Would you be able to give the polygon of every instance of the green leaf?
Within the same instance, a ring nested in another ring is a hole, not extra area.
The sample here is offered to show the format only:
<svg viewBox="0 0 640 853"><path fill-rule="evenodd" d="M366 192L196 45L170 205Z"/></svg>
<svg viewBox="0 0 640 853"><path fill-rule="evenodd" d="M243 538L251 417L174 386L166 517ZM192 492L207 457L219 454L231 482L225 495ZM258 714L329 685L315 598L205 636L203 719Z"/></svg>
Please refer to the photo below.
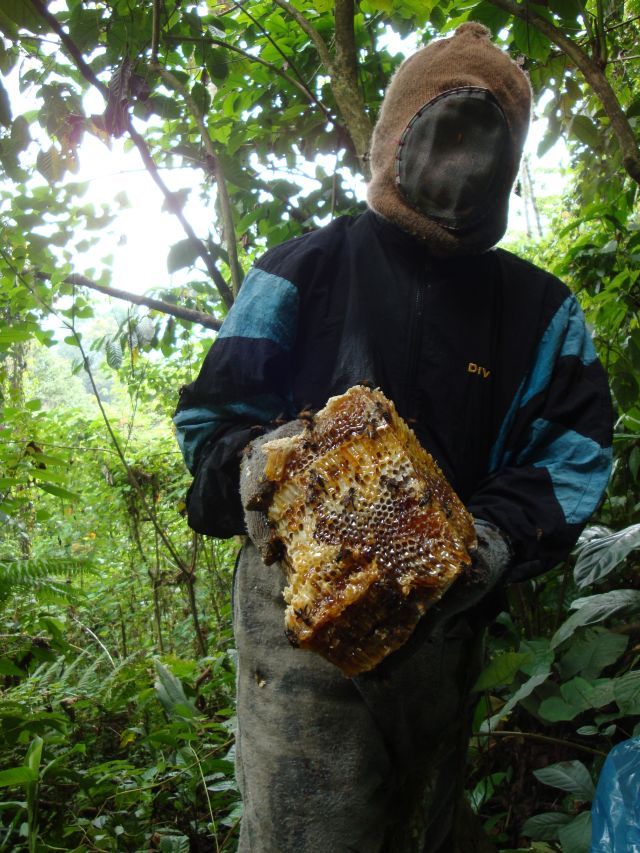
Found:
<svg viewBox="0 0 640 853"><path fill-rule="evenodd" d="M634 329L630 330L629 337L627 341L627 352L635 370L640 372L640 329Z"/></svg>
<svg viewBox="0 0 640 853"><path fill-rule="evenodd" d="M14 662L3 656L0 660L0 674L2 675L22 677L25 675L24 671L17 667Z"/></svg>
<svg viewBox="0 0 640 853"><path fill-rule="evenodd" d="M35 736L29 747L25 760L25 765L35 774L36 778L38 777L41 762L43 747L43 739L39 736Z"/></svg>
<svg viewBox="0 0 640 853"><path fill-rule="evenodd" d="M198 256L198 249L190 239L184 239L172 245L169 251L167 262L168 273L173 273L180 269L193 266L194 263Z"/></svg>
<svg viewBox="0 0 640 853"><path fill-rule="evenodd" d="M640 116L640 97L636 97L632 102L626 111L627 118L631 118Z"/></svg>
<svg viewBox="0 0 640 853"><path fill-rule="evenodd" d="M498 772L487 776L483 776L473 790L467 793L468 798L475 813L478 814L484 803L492 798L497 788L507 780L508 776L507 772ZM226 784L229 784L227 780Z"/></svg>
<svg viewBox="0 0 640 853"><path fill-rule="evenodd" d="M469 20L477 21L485 25L492 33L494 37L503 29L510 19L510 14L494 5L493 3L484 0L472 9L469 16Z"/></svg>
<svg viewBox="0 0 640 853"><path fill-rule="evenodd" d="M547 841L554 841L558 840L560 829L570 823L573 819L570 815L559 812L549 812L540 814L528 819L523 826L521 831L523 835L534 840Z"/></svg>
<svg viewBox="0 0 640 853"><path fill-rule="evenodd" d="M572 642L565 655L561 658L560 667L563 678L570 678L578 674L582 675L586 679L598 677L604 668L616 662L626 649L628 644L628 637L596 628L586 630Z"/></svg>
<svg viewBox="0 0 640 853"><path fill-rule="evenodd" d="M576 629L582 626L599 622L618 614L623 611L635 612L640 609L640 590L622 589L575 600L570 606L577 611L562 624L551 640L551 647L556 648L572 636Z"/></svg>
<svg viewBox="0 0 640 853"><path fill-rule="evenodd" d="M546 638L538 638L529 640L523 640L520 645L520 651L526 655L526 659L521 666L521 671L530 676L549 673L555 657L554 653L550 648L550 641Z"/></svg>
<svg viewBox="0 0 640 853"><path fill-rule="evenodd" d="M563 853L589 853L591 842L591 816L590 812L582 812L569 824L560 830L559 835L559 840L562 846Z"/></svg>
<svg viewBox="0 0 640 853"><path fill-rule="evenodd" d="M11 108L9 97L2 83L0 81L0 125L10 129L12 121Z"/></svg>
<svg viewBox="0 0 640 853"><path fill-rule="evenodd" d="M145 346L151 343L155 336L155 324L148 315L139 320L136 326L136 332L141 345Z"/></svg>
<svg viewBox="0 0 640 853"><path fill-rule="evenodd" d="M513 22L512 29L512 36L516 46L525 56L543 63L548 59L551 49L551 44L548 38L531 24L518 18Z"/></svg>
<svg viewBox="0 0 640 853"><path fill-rule="evenodd" d="M7 18L20 28L24 28L32 32L37 33L43 29L43 20L28 0L2 0L2 16Z"/></svg>
<svg viewBox="0 0 640 853"><path fill-rule="evenodd" d="M174 214L178 211L182 211L190 195L190 189L186 188L181 189L171 193L170 199L165 198L162 205L162 211L168 212Z"/></svg>
<svg viewBox="0 0 640 853"><path fill-rule="evenodd" d="M499 722L508 716L518 703L532 694L534 690L546 681L549 676L549 672L541 672L530 678L517 690L497 713L488 719L484 721L480 729L482 733L490 732L496 728Z"/></svg>
<svg viewBox="0 0 640 853"><path fill-rule="evenodd" d="M568 721L573 719L579 714L589 709L599 708L614 701L614 679L600 679L593 683L578 677L560 685L560 696L554 696L548 697L541 702L538 711L539 715L550 722Z"/></svg>
<svg viewBox="0 0 640 853"><path fill-rule="evenodd" d="M640 714L640 671L633 671L613 680L614 682L614 698L619 707L621 713L627 716L634 716Z"/></svg>
<svg viewBox="0 0 640 853"><path fill-rule="evenodd" d="M542 139L537 148L537 156L541 158L557 143L560 137L560 132L559 128L549 128Z"/></svg>
<svg viewBox="0 0 640 853"><path fill-rule="evenodd" d="M601 138L597 126L593 120L587 116L583 115L575 115L571 121L570 130L570 134L578 140L592 148L597 148L601 142Z"/></svg>
<svg viewBox="0 0 640 853"><path fill-rule="evenodd" d="M538 711L539 715L545 720L551 722L561 722L573 720L582 710L575 707L559 696L545 698L540 704Z"/></svg>
<svg viewBox="0 0 640 853"><path fill-rule="evenodd" d="M122 365L124 360L122 347L119 341L114 341L112 340L107 343L105 351L107 363L112 369L119 369Z"/></svg>
<svg viewBox="0 0 640 853"><path fill-rule="evenodd" d="M8 75L16 63L17 57L17 51L13 49L8 49L0 39L0 74L4 76ZM0 17L0 32L2 32L2 22Z"/></svg>
<svg viewBox="0 0 640 853"><path fill-rule="evenodd" d="M387 15L389 13L390 5L389 0L361 0L360 5L363 11L367 14L374 14L383 10Z"/></svg>
<svg viewBox="0 0 640 853"><path fill-rule="evenodd" d="M614 693L615 679L598 679L586 686L583 691L588 703L591 708L598 709L610 704L614 701Z"/></svg>
<svg viewBox="0 0 640 853"><path fill-rule="evenodd" d="M535 777L542 783L572 794L584 802L591 802L595 792L595 787L590 774L588 770L582 762L577 760L570 760L557 763L544 768L533 771Z"/></svg>
<svg viewBox="0 0 640 853"><path fill-rule="evenodd" d="M159 699L169 716L177 715L181 717L188 717L197 716L199 713L192 701L187 698L180 680L156 659L154 663L158 678L154 686Z"/></svg>
<svg viewBox="0 0 640 853"><path fill-rule="evenodd" d="M625 560L631 552L640 548L640 524L636 524L612 534L592 538L578 550L578 556L574 569L574 579L579 588L600 582Z"/></svg>
<svg viewBox="0 0 640 853"><path fill-rule="evenodd" d="M436 4L431 10L429 17L429 21L437 31L443 32L445 27L447 23L447 19L440 8Z"/></svg>
<svg viewBox="0 0 640 853"><path fill-rule="evenodd" d="M583 678L578 676L560 685L560 692L564 700L579 712L587 709L591 707L593 699L596 693L594 689L594 684ZM605 683L608 684L608 680L604 679Z"/></svg>
<svg viewBox="0 0 640 853"><path fill-rule="evenodd" d="M32 468L30 474L35 480L47 482L49 483L66 484L68 476L66 471L59 471L37 468ZM34 457L40 461L40 455Z"/></svg>
<svg viewBox="0 0 640 853"><path fill-rule="evenodd" d="M52 145L48 150L39 152L36 159L36 167L48 183L52 185L61 180L65 171L65 164L58 150Z"/></svg>
<svg viewBox="0 0 640 853"><path fill-rule="evenodd" d="M637 379L631 372L622 372L614 375L611 382L613 392L617 401L625 411L630 409L637 403L639 394L639 388Z"/></svg>
<svg viewBox="0 0 640 853"><path fill-rule="evenodd" d="M183 835L168 835L162 837L160 840L159 847L160 853L189 853L190 849L190 843L189 838Z"/></svg>
<svg viewBox="0 0 640 853"><path fill-rule="evenodd" d="M77 5L71 13L69 20L69 29L70 35L73 41L78 47L83 52L93 49L99 41L101 28L100 15L97 8L87 9L83 9L82 5Z"/></svg>
<svg viewBox="0 0 640 853"><path fill-rule="evenodd" d="M31 330L23 327L7 327L0 329L0 346L4 346L29 340L33 334Z"/></svg>
<svg viewBox="0 0 640 853"><path fill-rule="evenodd" d="M225 179L229 182L241 188L251 189L254 184L254 179L252 175L244 169L238 160L224 152L220 152L218 157Z"/></svg>
<svg viewBox="0 0 640 853"><path fill-rule="evenodd" d="M190 93L194 103L202 116L207 114L211 105L211 97L206 86L199 82L196 82L193 86Z"/></svg>
<svg viewBox="0 0 640 853"><path fill-rule="evenodd" d="M551 11L557 14L566 22L571 22L575 23L579 17L583 14L583 10L579 0L549 0L549 7Z"/></svg>
<svg viewBox="0 0 640 853"><path fill-rule="evenodd" d="M601 732L597 726L588 725L586 726L582 726L576 729L576 733L583 736L596 736Z"/></svg>
<svg viewBox="0 0 640 853"><path fill-rule="evenodd" d="M507 652L496 655L485 669L480 675L474 687L474 691L479 691L488 690L500 685L507 685L511 684L520 668L527 660L529 656L526 654L515 652Z"/></svg>
<svg viewBox="0 0 640 853"><path fill-rule="evenodd" d="M182 112L180 102L173 98L160 94L154 94L145 102L150 110L165 119L176 119L180 117Z"/></svg>
<svg viewBox="0 0 640 853"><path fill-rule="evenodd" d="M229 72L229 67L226 49L218 48L214 48L209 45L205 50L204 55L204 63L211 78L217 81L223 81L227 76Z"/></svg>
<svg viewBox="0 0 640 853"><path fill-rule="evenodd" d="M25 766L21 766L5 770L0 770L0 787L4 787L22 785L28 784L37 781L37 774L29 767Z"/></svg>
<svg viewBox="0 0 640 853"><path fill-rule="evenodd" d="M79 496L77 493L68 490L59 486L56 486L49 483L42 482L38 482L38 487L43 491L54 496L68 500L73 501L77 500Z"/></svg>
<svg viewBox="0 0 640 853"><path fill-rule="evenodd" d="M8 38L12 40L17 40L18 31L14 22L6 15L0 6L0 33L2 33ZM3 68L1 73L6 73Z"/></svg>

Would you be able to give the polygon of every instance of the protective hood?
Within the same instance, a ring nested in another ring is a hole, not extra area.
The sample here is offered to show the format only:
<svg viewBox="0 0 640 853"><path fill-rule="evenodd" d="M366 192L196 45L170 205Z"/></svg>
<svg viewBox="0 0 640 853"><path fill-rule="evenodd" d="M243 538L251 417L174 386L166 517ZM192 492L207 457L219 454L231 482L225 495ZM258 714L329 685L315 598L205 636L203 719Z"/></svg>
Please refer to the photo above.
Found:
<svg viewBox="0 0 640 853"><path fill-rule="evenodd" d="M490 43L488 30L478 23L463 24L453 37L432 43L401 64L386 93L372 139L371 158L372 178L367 192L370 208L428 244L433 254L442 257L477 253L489 249L502 238L507 226L509 194L518 171L521 154L529 124L532 91L526 75L508 56Z"/></svg>

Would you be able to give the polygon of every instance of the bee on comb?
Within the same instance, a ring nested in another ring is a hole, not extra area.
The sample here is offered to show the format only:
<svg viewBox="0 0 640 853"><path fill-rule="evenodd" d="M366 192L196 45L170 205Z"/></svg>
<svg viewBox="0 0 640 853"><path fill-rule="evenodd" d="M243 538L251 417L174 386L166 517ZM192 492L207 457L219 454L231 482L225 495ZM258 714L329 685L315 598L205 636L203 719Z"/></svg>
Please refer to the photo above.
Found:
<svg viewBox="0 0 640 853"><path fill-rule="evenodd" d="M266 460L265 476L275 487L267 517L281 546L288 585L285 591L285 632L293 645L319 652L350 677L371 669L408 639L424 612L439 599L463 570L471 565L471 553L476 545L473 520L438 467L392 404L380 391L356 385L344 394L330 399L297 436L273 440L262 445Z"/></svg>

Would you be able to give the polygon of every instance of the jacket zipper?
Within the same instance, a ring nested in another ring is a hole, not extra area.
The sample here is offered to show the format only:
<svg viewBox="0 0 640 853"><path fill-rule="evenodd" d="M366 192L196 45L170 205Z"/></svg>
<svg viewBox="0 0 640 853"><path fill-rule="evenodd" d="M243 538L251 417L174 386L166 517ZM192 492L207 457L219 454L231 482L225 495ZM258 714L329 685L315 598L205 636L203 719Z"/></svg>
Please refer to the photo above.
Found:
<svg viewBox="0 0 640 853"><path fill-rule="evenodd" d="M414 417L418 414L414 409L416 402L416 378L422 332L422 318L424 311L425 291L430 285L425 281L420 281L416 288L414 303L414 312L409 343L408 371L406 389L406 411L408 417Z"/></svg>

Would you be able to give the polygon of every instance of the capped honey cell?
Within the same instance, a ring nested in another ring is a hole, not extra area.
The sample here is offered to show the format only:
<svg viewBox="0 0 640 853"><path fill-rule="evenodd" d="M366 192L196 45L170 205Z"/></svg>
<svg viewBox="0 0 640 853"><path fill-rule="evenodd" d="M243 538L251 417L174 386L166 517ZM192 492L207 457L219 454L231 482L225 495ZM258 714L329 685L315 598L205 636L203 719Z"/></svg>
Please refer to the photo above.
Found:
<svg viewBox="0 0 640 853"><path fill-rule="evenodd" d="M439 599L470 562L475 543L473 520L432 458L397 412L394 405L379 391L356 385L344 394L331 399L298 436L266 442L262 448L267 458L265 476L276 484L268 519L283 547L283 566L287 575L285 631L293 646L319 652L350 677L371 669L406 641L427 609Z"/></svg>

